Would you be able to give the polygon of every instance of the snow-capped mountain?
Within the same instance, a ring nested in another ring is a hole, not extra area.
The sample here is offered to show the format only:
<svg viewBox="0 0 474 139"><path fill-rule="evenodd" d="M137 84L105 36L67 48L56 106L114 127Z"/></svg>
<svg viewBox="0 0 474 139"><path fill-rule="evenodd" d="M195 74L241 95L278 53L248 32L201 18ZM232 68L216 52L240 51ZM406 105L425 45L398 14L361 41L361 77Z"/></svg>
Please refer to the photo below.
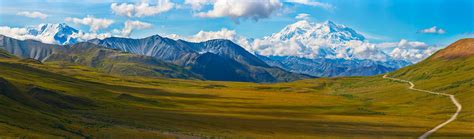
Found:
<svg viewBox="0 0 474 139"><path fill-rule="evenodd" d="M64 23L59 23L61 24L41 24L37 26L35 26L27 27L27 34L24 35L30 36L30 39L38 40L44 43L55 44L72 44L77 42L78 40L77 35L79 32L78 30L71 27Z"/></svg>
<svg viewBox="0 0 474 139"><path fill-rule="evenodd" d="M369 43L363 35L352 29L346 26L329 21L318 23L313 23L306 20L302 20L284 27L281 31L273 34L262 39L256 39L252 44L251 48L259 57L270 65L279 67L289 71L308 74L310 75L327 77L338 76L348 76L371 75L379 74L395 70L412 63L404 60L397 60L393 58L380 49L374 44Z"/></svg>
<svg viewBox="0 0 474 139"><path fill-rule="evenodd" d="M333 42L333 43L337 43L346 41L355 40L364 41L365 37L352 29L347 27L343 25L338 25L331 21L327 21L322 23L312 23L306 20L302 20L292 24L288 25L279 32L274 34L270 37L271 39L286 40L296 39L301 40L329 40Z"/></svg>
<svg viewBox="0 0 474 139"><path fill-rule="evenodd" d="M59 44L61 45L72 44L97 38L104 39L113 35L110 33L106 33L86 32L76 29L64 23L58 24L42 24L35 26L30 26L21 28L17 28L4 26L0 26L0 35L4 35L15 39L22 40L35 40L39 41L43 43L52 44Z"/></svg>
<svg viewBox="0 0 474 139"><path fill-rule="evenodd" d="M336 24L332 21L328 21L321 23L313 23L303 20L287 26L280 31L255 42L254 44L254 48L259 48L256 52L262 55L271 56L292 56L313 59L318 58L341 59L367 59L379 61L385 61L390 60L390 56L380 50L375 48L375 45L371 44L366 41L364 36L352 29L343 25Z"/></svg>

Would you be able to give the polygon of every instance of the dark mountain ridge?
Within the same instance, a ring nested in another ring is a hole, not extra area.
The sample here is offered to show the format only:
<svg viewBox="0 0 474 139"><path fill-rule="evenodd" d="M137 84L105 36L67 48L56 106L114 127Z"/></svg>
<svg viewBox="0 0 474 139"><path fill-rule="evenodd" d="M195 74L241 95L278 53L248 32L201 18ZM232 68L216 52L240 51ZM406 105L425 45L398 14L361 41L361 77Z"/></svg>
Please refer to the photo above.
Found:
<svg viewBox="0 0 474 139"><path fill-rule="evenodd" d="M202 75L205 79L223 81L271 82L293 81L301 79L310 78L310 76L288 72L280 68L272 67L261 60L238 45L229 40L219 39L195 43L182 40L175 40L157 35L152 36L140 39L120 38L115 37L107 38L102 40L96 39L89 41L90 42L108 48L115 49L136 54L149 56L185 67L196 73Z"/></svg>

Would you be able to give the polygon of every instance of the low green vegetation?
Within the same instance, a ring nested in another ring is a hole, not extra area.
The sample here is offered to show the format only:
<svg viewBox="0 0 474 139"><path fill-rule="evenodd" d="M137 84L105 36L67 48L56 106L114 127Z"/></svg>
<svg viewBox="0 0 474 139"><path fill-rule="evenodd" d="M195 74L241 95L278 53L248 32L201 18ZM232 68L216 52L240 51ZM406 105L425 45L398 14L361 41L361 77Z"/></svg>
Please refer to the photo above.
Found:
<svg viewBox="0 0 474 139"><path fill-rule="evenodd" d="M105 70L108 65L120 65L121 54L114 53L104 61L95 61L87 56L66 55L77 59L69 63L50 61L43 63L30 59L18 59L0 51L0 137L27 138L52 138L56 137L77 138L188 138L196 137L216 138L287 138L342 137L369 138L391 137L398 138L412 138L420 135L448 119L456 111L455 107L447 97L409 90L407 84L385 79L381 76L309 79L286 83L266 84L208 81L145 77L133 74L114 74ZM464 108L456 120L436 132L433 136L438 137L472 138L474 134L474 90L474 57L464 56L460 58L432 58L389 74L389 76L412 81L421 89L436 91L455 95ZM92 55L101 51L90 48ZM448 56L453 54L444 52Z"/></svg>
<svg viewBox="0 0 474 139"><path fill-rule="evenodd" d="M0 49L0 58L15 58L15 56L2 49Z"/></svg>
<svg viewBox="0 0 474 139"><path fill-rule="evenodd" d="M463 105L463 109L460 114L458 120L447 126L439 131L439 135L450 130L465 130L465 126L473 127L474 121L474 71L474 57L465 57L467 58L449 59L431 59L421 62L416 65L407 67L391 74L391 76L414 81L418 88L440 92L451 94L455 95L459 102ZM444 109L443 113L447 114L454 111L453 104L441 104L433 103L433 105L443 105L442 109ZM445 97L444 99L449 99Z"/></svg>
<svg viewBox="0 0 474 139"><path fill-rule="evenodd" d="M124 76L105 74L98 69L77 65L48 62L41 64L13 59L0 59L0 135L6 137L48 138L55 137L131 138L169 138L194 136L201 137L256 138L289 138L336 137L405 137L410 138L417 137L448 118L456 110L448 98L409 90L406 84L384 79L380 76L366 77L330 78L303 80L289 83L265 84L153 78L147 78L136 76ZM451 93L457 95L464 107L458 120L433 135L435 136L473 137L474 133L474 114L472 84L472 68L468 66L452 67L433 66L421 63L415 66L403 69L390 75L399 78L413 80L420 88ZM435 64L451 63L472 65L461 61L439 61ZM430 73L426 68L431 68L441 71L437 74ZM446 68L458 68L455 72Z"/></svg>
<svg viewBox="0 0 474 139"><path fill-rule="evenodd" d="M49 63L54 63L57 65L62 65L66 66L71 65L79 65L91 67L101 72L110 74L132 76L155 77L180 78L183 79L201 79L202 77L186 69L173 64L162 61L152 57L133 54L110 49L103 48L87 43L78 43L66 48L57 48L56 52L50 55L45 61Z"/></svg>

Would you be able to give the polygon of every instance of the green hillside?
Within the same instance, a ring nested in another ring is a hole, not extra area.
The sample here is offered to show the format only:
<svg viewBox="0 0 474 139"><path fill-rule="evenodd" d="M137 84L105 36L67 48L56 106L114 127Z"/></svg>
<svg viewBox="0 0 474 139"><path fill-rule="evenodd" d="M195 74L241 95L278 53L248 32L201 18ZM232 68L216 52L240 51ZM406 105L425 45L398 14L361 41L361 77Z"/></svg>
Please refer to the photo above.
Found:
<svg viewBox="0 0 474 139"><path fill-rule="evenodd" d="M0 58L15 58L15 56L2 49L0 49Z"/></svg>
<svg viewBox="0 0 474 139"><path fill-rule="evenodd" d="M451 94L455 95L458 100L463 104L463 110L458 121L464 121L472 123L466 126L474 126L474 100L474 39L463 39L456 42L449 46L445 49L438 52L426 60L419 63L399 70L389 75L395 77L410 80L417 84L418 88ZM439 132L443 132L452 128L462 128L464 125L460 122L454 122ZM437 104L440 105L445 105L446 109L450 108L449 111L454 111L450 104Z"/></svg>
<svg viewBox="0 0 474 139"><path fill-rule="evenodd" d="M378 138L382 137L409 138L417 137L447 119L456 109L446 97L409 90L407 84L383 79L382 76L339 78L328 78L305 80L287 83L263 84L232 82L219 82L173 79L151 78L105 74L92 67L81 65L66 66L53 62L42 64L11 59L0 58L0 114L0 135L7 137L83 137L106 138L166 138L195 136L200 137L255 138L298 138L333 137ZM453 59L429 59L420 63L389 74L390 76L414 81L418 88L455 94L464 107L458 119L433 135L436 137L474 137L474 115L472 86L474 58L469 56Z"/></svg>
<svg viewBox="0 0 474 139"><path fill-rule="evenodd" d="M201 77L188 70L173 64L158 60L152 57L138 55L100 47L89 43L78 43L68 47L64 47L60 48L46 59L45 62L52 62L56 64L67 66L73 64L77 64L91 67L105 73L111 74L133 76L156 77L181 78L184 79L201 79Z"/></svg>

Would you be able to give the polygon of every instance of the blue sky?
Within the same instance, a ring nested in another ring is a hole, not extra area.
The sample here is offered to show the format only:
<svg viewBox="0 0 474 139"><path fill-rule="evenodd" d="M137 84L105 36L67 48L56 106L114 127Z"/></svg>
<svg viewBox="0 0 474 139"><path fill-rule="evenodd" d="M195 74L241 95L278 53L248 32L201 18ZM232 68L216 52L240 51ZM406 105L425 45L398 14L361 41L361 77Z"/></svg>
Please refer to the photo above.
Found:
<svg viewBox="0 0 474 139"><path fill-rule="evenodd" d="M109 32L113 29L123 28L125 20L137 20L152 24L153 28L134 31L131 37L143 37L155 34L177 34L185 36L193 35L202 30L207 31L215 31L225 28L235 31L240 35L250 38L259 38L277 32L287 25L296 22L295 16L301 13L311 14L310 20L317 22L328 20L351 27L367 36L371 42L394 42L403 39L420 41L435 45L445 45L463 37L474 37L474 0L468 0L313 0L308 2L316 2L330 5L330 8L280 0L283 6L272 12L270 16L259 19L258 21L240 18L238 23L229 17L207 18L195 16L197 11L184 4L184 0L170 0L178 6L168 11L144 17L128 17L114 13L111 9L111 3L138 3L138 1L124 1L106 0L102 1L88 0L73 1L65 0L0 0L0 26L21 27L43 23L63 23L67 17L78 18L83 18L90 15L96 18L104 18L114 20L113 24L104 29L100 29L99 32ZM43 19L26 17L17 15L23 11L38 11L49 16ZM445 33L421 33L420 30L430 28L434 26L445 31ZM72 26L84 30L89 30L88 26L66 22ZM207 11L212 10L212 5L207 5L200 10ZM157 0L150 0L151 5L155 4Z"/></svg>

